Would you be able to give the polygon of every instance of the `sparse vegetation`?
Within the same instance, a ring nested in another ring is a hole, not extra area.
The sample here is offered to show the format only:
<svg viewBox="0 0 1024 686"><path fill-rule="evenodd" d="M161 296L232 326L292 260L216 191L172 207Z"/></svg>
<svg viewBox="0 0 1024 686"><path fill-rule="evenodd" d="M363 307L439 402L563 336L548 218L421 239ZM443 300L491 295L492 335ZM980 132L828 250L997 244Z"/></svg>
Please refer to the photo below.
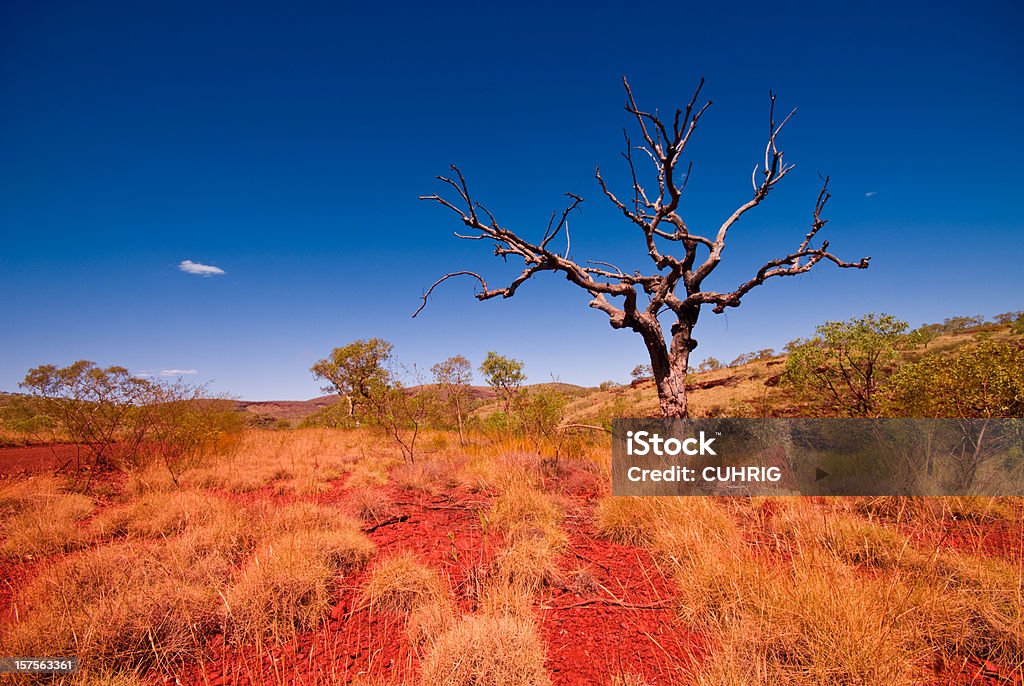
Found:
<svg viewBox="0 0 1024 686"><path fill-rule="evenodd" d="M786 367L786 378L794 387L827 406L829 414L836 413L842 416L876 416L879 403L879 390L887 375L891 372L900 350L909 343L904 334L908 324L889 315L868 314L845 322L827 322L817 328L817 336L809 340L799 342L790 349Z"/></svg>
<svg viewBox="0 0 1024 686"><path fill-rule="evenodd" d="M557 679L558 646L642 628L631 640L658 640L657 670L648 655L600 665L591 680L603 683L789 684L914 683L930 668L951 676L985 660L1007 675L1024 670L1021 570L1022 508L1018 498L811 499L791 498L629 498L608 496L605 435L589 431L568 451L562 426L658 406L651 384L586 391L552 384L517 390L505 415L505 396L489 397L465 417L460 437L451 408L441 408L424 424L415 463L375 428L369 401L361 406L362 429L247 430L228 451L207 444L172 473L159 459L119 477L99 476L88 496L74 491L74 480L47 476L0 480L0 550L7 566L28 571L10 580L10 619L0 625L0 646L5 654L59 651L80 656L84 670L73 683L137 683L220 660L241 662L251 649L267 658L265 680L296 681L306 664L333 659L320 681L377 683L383 678L360 652L367 640L419 670L422 684L544 684ZM948 377L964 384L962 415L998 415L1014 407L1019 350L1007 323L997 323L990 339L975 341L974 329L938 334L925 352L913 345L897 350L895 368L873 392L887 403L939 399L933 384ZM767 382L781 374L783 361L762 350L738 367L709 369L692 379L694 407L761 402L765 415L790 409ZM303 652L319 639L357 642L346 660ZM565 622L585 632L572 639L558 633ZM580 670L596 666L574 656ZM495 416L498 430L483 428Z"/></svg>

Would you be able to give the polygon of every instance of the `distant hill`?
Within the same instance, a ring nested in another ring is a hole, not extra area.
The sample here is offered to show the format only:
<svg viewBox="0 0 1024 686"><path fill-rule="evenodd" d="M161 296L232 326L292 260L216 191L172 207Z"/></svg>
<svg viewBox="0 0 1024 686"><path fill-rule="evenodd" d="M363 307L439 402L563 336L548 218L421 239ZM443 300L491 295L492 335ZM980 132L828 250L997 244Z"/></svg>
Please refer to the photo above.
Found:
<svg viewBox="0 0 1024 686"><path fill-rule="evenodd" d="M240 400L235 402L235 410L239 412L254 415L259 418L268 418L274 420L282 419L295 422L300 421L306 417L334 404L340 400L340 396L332 395L327 395L303 401L248 401Z"/></svg>
<svg viewBox="0 0 1024 686"><path fill-rule="evenodd" d="M340 401L342 397L335 395L327 395L303 401L253 401L239 400L234 402L236 411L249 415L260 424L280 420L285 420L296 424L302 420ZM525 386L525 388L542 389L553 389L573 397L584 395L594 390L578 385L556 382L550 382ZM497 401L497 393L490 386L470 386L470 397L474 403L488 404ZM432 384L408 387L409 392L413 393L436 387Z"/></svg>

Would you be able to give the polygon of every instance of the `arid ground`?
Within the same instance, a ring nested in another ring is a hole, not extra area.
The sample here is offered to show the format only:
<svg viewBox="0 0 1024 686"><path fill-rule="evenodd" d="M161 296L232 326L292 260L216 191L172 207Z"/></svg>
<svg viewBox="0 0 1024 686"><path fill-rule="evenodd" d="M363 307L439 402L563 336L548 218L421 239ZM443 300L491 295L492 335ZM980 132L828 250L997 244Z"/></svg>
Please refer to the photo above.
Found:
<svg viewBox="0 0 1024 686"><path fill-rule="evenodd" d="M366 430L307 429L288 431L249 430L235 444L172 481L157 465L135 475L103 474L88 495L71 492L47 459L28 465L25 449L6 449L23 472L0 482L3 531L0 603L4 655L78 655L83 668L65 683L116 684L745 684L1020 683L1024 656L1024 613L1021 592L1024 540L1021 502L995 499L624 499L609 496L607 447L598 439L558 461L540 458L526 445L475 438L463 448L453 434L430 433L414 463L403 461L384 439Z"/></svg>

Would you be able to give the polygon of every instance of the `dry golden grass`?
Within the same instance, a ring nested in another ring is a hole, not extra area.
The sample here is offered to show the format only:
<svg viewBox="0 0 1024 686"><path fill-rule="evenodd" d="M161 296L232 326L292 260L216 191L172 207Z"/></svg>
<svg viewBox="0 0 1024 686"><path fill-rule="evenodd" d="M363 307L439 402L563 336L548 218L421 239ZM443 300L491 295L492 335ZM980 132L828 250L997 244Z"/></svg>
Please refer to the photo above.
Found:
<svg viewBox="0 0 1024 686"><path fill-rule="evenodd" d="M1013 563L1000 559L983 557L957 552L947 552L938 557L931 571L918 570L913 574L922 593L933 599L934 610L920 628L923 639L949 659L964 655L973 655L979 658L992 660L1008 669L1024 672L1024 569L1021 562Z"/></svg>
<svg viewBox="0 0 1024 686"><path fill-rule="evenodd" d="M64 492L64 484L58 479L49 475L35 475L24 479L0 479L0 523L10 515L20 511L34 502L39 502L43 499L59 495Z"/></svg>
<svg viewBox="0 0 1024 686"><path fill-rule="evenodd" d="M73 678L71 682L74 686L144 686L148 682L134 671L121 671L117 672L90 674L80 674Z"/></svg>
<svg viewBox="0 0 1024 686"><path fill-rule="evenodd" d="M350 473L349 478L345 481L344 488L348 490L367 489L379 487L388 483L389 477L389 469L394 462L393 460L363 458L350 464L348 468Z"/></svg>
<svg viewBox="0 0 1024 686"><path fill-rule="evenodd" d="M238 578L225 594L224 603L227 609L227 627L230 640L236 643L261 642L268 639L279 641L292 638L297 632L314 628L327 617L330 607L331 594L339 574L357 569L372 556L375 547L357 528L338 527L324 530L288 531L278 535L262 545L245 564Z"/></svg>
<svg viewBox="0 0 1024 686"><path fill-rule="evenodd" d="M455 477L457 470L457 464L450 461L437 459L420 459L412 463L402 463L391 470L391 480L401 488L409 490L420 490L432 493L439 493L450 489L459 483Z"/></svg>
<svg viewBox="0 0 1024 686"><path fill-rule="evenodd" d="M407 635L413 646L431 648L436 641L455 621L455 613L449 585L437 572L418 561L411 552L402 552L386 557L373 568L362 590L364 600L371 611L397 613L405 616Z"/></svg>
<svg viewBox="0 0 1024 686"><path fill-rule="evenodd" d="M955 665L967 655L993 660L1011 670L1024 668L1024 597L1021 563L962 553L918 551L896 528L866 520L856 514L864 503L847 500L812 501L795 498L770 499L772 517L757 516L765 499L716 501L708 498L641 499L611 498L599 501L594 515L601 533L618 541L649 546L659 564L676 577L681 617L686 624L705 633L714 649L708 659L699 663L695 684L787 684L916 683L923 668L940 655ZM753 528L745 536L739 522Z"/></svg>
<svg viewBox="0 0 1024 686"><path fill-rule="evenodd" d="M544 650L530 621L513 617L467 616L440 635L422 662L422 686L547 686L551 682L544 669Z"/></svg>
<svg viewBox="0 0 1024 686"><path fill-rule="evenodd" d="M696 497L660 498L646 497L618 497L608 496L598 500L594 514L595 524L600 534L618 543L651 546L669 555L675 554L677 547L684 545L717 545L725 543L735 544L739 539L739 533L734 522L712 499Z"/></svg>
<svg viewBox="0 0 1024 686"><path fill-rule="evenodd" d="M274 432L251 430L244 433L237 448L229 455L186 472L181 478L181 482L204 487L215 487L237 492L249 492L269 487L274 493L307 495L325 492L333 480L340 478L359 460L366 447L367 437L362 432L316 429Z"/></svg>
<svg viewBox="0 0 1024 686"><path fill-rule="evenodd" d="M532 620L533 615L534 591L521 584L502 583L500 579L487 578L481 588L477 602L476 610L478 614L490 617L516 617L527 620Z"/></svg>
<svg viewBox="0 0 1024 686"><path fill-rule="evenodd" d="M683 620L708 634L716 648L712 659L699 665L697 683L892 684L915 683L916 668L928 651L916 638L917 627L927 615L919 597L903 585L882 583L862 576L830 556L799 558L781 568L769 567L737 551L694 548L680 562L677 575Z"/></svg>
<svg viewBox="0 0 1024 686"><path fill-rule="evenodd" d="M36 558L72 550L84 543L85 536L79 524L93 512L93 501L85 495L47 492L35 492L27 495L25 499L19 502L16 512L5 518L0 530L4 539L0 549L0 555L12 558Z"/></svg>
<svg viewBox="0 0 1024 686"><path fill-rule="evenodd" d="M186 540L159 544L120 543L91 550L49 566L16 596L14 606L17 618L3 638L3 653L22 655L77 655L84 670L120 670L159 664L164 665L201 654L201 637L218 624L219 602L216 589L224 584L231 567L224 557L194 550Z"/></svg>
<svg viewBox="0 0 1024 686"><path fill-rule="evenodd" d="M717 646L711 659L699 665L696 683L797 683L801 684L908 683L926 647L914 641L916 627L923 617L924 607L910 589L860 575L847 562L896 563L905 542L893 533L850 518L844 513L821 513L790 507L770 521L789 542L790 563L773 563L755 557L755 550L743 537L734 515L727 510L738 506L731 501L723 505L710 498L606 499L599 502L595 514L599 530L617 541L649 545L660 564L676 577L681 618L689 625L708 634L710 643Z"/></svg>
<svg viewBox="0 0 1024 686"><path fill-rule="evenodd" d="M971 496L967 497L904 497L885 496L853 499L856 511L868 517L889 520L898 523L914 523L932 527L941 526L942 520L973 522L986 525L994 522L1019 523L1024 515L1024 503L1020 498Z"/></svg>
<svg viewBox="0 0 1024 686"><path fill-rule="evenodd" d="M560 525L564 515L563 507L551 496L540 490L528 478L509 481L505 490L495 501L487 516L490 526L503 535L504 543L488 576L487 583L520 587L531 593L558 580L561 576L556 561L567 545L567 537Z"/></svg>
<svg viewBox="0 0 1024 686"><path fill-rule="evenodd" d="M634 673L628 672L626 673L613 675L610 682L610 686L655 686L642 675Z"/></svg>
<svg viewBox="0 0 1024 686"><path fill-rule="evenodd" d="M1021 522L1021 503L1019 499L1005 498L983 497L957 497L935 498L930 500L938 500L946 517L955 520L964 520L985 523L996 521L1013 522Z"/></svg>
<svg viewBox="0 0 1024 686"><path fill-rule="evenodd" d="M386 519L393 509L393 501L383 490L375 488L366 488L362 489L352 489L347 492L344 504L345 511L362 521L376 523Z"/></svg>
<svg viewBox="0 0 1024 686"><path fill-rule="evenodd" d="M437 572L418 561L412 553L403 552L388 556L376 564L371 571L363 590L364 597L371 610L407 614L420 607L443 604L447 604L450 594L448 584Z"/></svg>
<svg viewBox="0 0 1024 686"><path fill-rule="evenodd" d="M452 626L456 619L455 611L452 605L445 599L436 602L420 604L409 613L406 625L406 633L413 646L430 649L441 635Z"/></svg>
<svg viewBox="0 0 1024 686"><path fill-rule="evenodd" d="M779 512L763 526L775 538L779 549L798 552L819 546L846 563L876 567L911 567L925 563L925 556L911 545L910 540L893 526L869 521L855 514L856 507L845 501L834 502L824 507L799 498L781 498L776 501Z"/></svg>
<svg viewBox="0 0 1024 686"><path fill-rule="evenodd" d="M167 492L149 492L123 505L106 509L93 520L91 529L98 535L111 536L127 535L138 536L164 536L180 533L190 526L198 526L211 522L222 514L227 505L220 498L197 490L184 490Z"/></svg>

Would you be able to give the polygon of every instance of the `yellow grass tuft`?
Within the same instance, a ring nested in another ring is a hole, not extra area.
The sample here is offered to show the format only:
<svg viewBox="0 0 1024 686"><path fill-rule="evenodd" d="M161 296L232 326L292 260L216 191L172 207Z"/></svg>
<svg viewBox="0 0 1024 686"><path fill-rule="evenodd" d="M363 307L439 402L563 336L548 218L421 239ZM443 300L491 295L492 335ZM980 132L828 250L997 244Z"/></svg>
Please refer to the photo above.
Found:
<svg viewBox="0 0 1024 686"><path fill-rule="evenodd" d="M544 651L532 624L524 619L507 617L467 616L442 634L422 662L422 686L547 686L551 682L544 668Z"/></svg>
<svg viewBox="0 0 1024 686"><path fill-rule="evenodd" d="M104 510L92 523L92 528L97 534L111 536L127 535L140 536L176 535L189 527L209 523L224 511L222 501L214 496L193 490L166 492L150 492L124 505Z"/></svg>
<svg viewBox="0 0 1024 686"><path fill-rule="evenodd" d="M119 543L94 549L47 567L27 586L18 592L13 603L16 617L2 641L5 655L76 655L87 671L139 669L155 664L168 664L201 654L201 637L217 625L219 602L216 589L225 582L231 567L222 556L200 553L185 542L173 541L162 545Z"/></svg>
<svg viewBox="0 0 1024 686"><path fill-rule="evenodd" d="M422 606L442 605L447 603L450 593L447 583L432 569L419 562L411 553L405 552L389 556L374 566L367 580L363 591L370 608L378 611L403 613L407 614Z"/></svg>
<svg viewBox="0 0 1024 686"><path fill-rule="evenodd" d="M346 494L344 506L346 511L355 517L365 522L379 522L387 517L393 507L391 498L382 490L373 488L351 489Z"/></svg>
<svg viewBox="0 0 1024 686"><path fill-rule="evenodd" d="M259 548L244 566L238 579L225 595L229 636L236 643L257 642L267 639L279 641L293 637L297 632L313 628L326 618L330 608L330 599L338 574L357 569L373 555L374 546L359 530L350 528L324 530L292 531L280 534Z"/></svg>
<svg viewBox="0 0 1024 686"><path fill-rule="evenodd" d="M79 523L92 513L93 503L91 499L81 494L35 493L20 502L20 510L7 517L0 530L5 539L0 547L0 555L17 558L38 557L71 550L82 544L85 538Z"/></svg>
<svg viewBox="0 0 1024 686"><path fill-rule="evenodd" d="M391 478L394 483L401 488L411 490L420 490L432 493L439 493L454 487L458 482L455 476L454 465L421 459L413 463L403 463L393 468L391 472Z"/></svg>
<svg viewBox="0 0 1024 686"><path fill-rule="evenodd" d="M487 583L518 586L532 593L561 578L556 561L567 545L567 537L560 527L565 512L560 504L527 480L510 482L507 488L495 501L488 515L489 524L504 535L504 548L496 559Z"/></svg>

